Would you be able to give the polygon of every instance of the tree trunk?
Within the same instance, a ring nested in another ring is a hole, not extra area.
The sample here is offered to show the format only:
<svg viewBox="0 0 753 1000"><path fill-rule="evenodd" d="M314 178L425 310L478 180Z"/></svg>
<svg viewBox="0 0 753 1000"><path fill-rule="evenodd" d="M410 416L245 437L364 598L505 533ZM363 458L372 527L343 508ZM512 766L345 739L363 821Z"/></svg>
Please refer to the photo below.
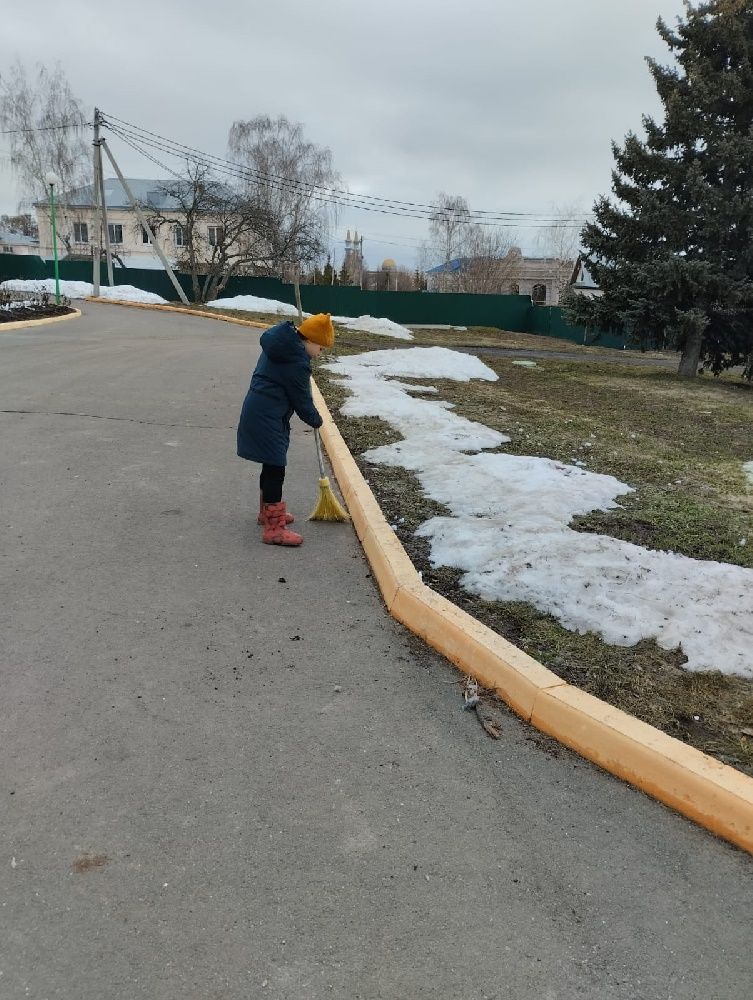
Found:
<svg viewBox="0 0 753 1000"><path fill-rule="evenodd" d="M687 378L695 378L698 372L704 332L708 322L704 314L699 310L690 310L683 318L686 334L678 369L678 375Z"/></svg>

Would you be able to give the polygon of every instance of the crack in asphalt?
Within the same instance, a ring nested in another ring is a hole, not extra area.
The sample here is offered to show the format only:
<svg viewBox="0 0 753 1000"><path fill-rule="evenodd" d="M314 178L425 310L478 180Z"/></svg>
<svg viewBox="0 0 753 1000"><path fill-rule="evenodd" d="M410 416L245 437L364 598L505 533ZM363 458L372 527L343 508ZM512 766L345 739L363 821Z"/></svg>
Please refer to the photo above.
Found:
<svg viewBox="0 0 753 1000"><path fill-rule="evenodd" d="M177 428L215 429L232 430L232 427L213 425L182 423L170 423L133 418L69 411L53 411L26 409L0 409L0 413L24 415L54 415L78 417L126 422L131 422L144 425Z"/></svg>

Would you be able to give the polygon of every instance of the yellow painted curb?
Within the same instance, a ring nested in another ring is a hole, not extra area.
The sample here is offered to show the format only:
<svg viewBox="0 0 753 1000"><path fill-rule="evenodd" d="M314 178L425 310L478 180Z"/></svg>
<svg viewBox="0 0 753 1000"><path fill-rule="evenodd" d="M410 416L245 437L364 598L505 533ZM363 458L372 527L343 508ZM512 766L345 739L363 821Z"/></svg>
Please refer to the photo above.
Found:
<svg viewBox="0 0 753 1000"><path fill-rule="evenodd" d="M536 701L531 721L535 726L586 757L721 836L753 853L753 780L738 771L571 685L541 692Z"/></svg>
<svg viewBox="0 0 753 1000"><path fill-rule="evenodd" d="M313 385L314 401L324 420L321 433L335 475L388 610L399 621L484 686L495 691L516 713L566 746L739 847L753 854L753 779L572 686L423 583L399 540L391 529L332 418L317 385Z"/></svg>
<svg viewBox="0 0 753 1000"><path fill-rule="evenodd" d="M62 315L31 320L27 320L0 324L0 332L40 326L72 319L79 318L81 314L80 310L74 309L69 313Z"/></svg>
<svg viewBox="0 0 753 1000"><path fill-rule="evenodd" d="M204 310L200 311L166 304L135 302L124 300L119 300L101 297L89 296L84 301L138 308L180 313L187 315L227 322L237 325L252 327L259 329L266 329L269 324L217 314L211 311Z"/></svg>
<svg viewBox="0 0 753 1000"><path fill-rule="evenodd" d="M394 617L486 687L496 691L519 715L566 746L746 851L753 853L753 779L570 685L423 583L404 549L391 529L340 433L317 386L312 382L314 401L324 420L321 433L331 465L387 606ZM107 303L185 313L258 328L265 324L168 306L95 299Z"/></svg>
<svg viewBox="0 0 753 1000"><path fill-rule="evenodd" d="M494 691L527 722L531 719L536 700L542 690L565 686L565 682L535 660L511 644L485 625L418 580L411 585L400 587L390 610L393 616L421 637L453 663L476 678L482 685Z"/></svg>

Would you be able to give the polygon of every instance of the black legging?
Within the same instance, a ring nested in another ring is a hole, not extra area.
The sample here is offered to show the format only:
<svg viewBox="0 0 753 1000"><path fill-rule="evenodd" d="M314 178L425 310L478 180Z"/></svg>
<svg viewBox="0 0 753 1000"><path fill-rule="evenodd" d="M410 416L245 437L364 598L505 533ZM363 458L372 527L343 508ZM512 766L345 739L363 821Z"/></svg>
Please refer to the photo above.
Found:
<svg viewBox="0 0 753 1000"><path fill-rule="evenodd" d="M260 479L260 487L264 503L267 504L279 503L282 498L282 491L285 474L285 466L279 466L268 464L263 464Z"/></svg>

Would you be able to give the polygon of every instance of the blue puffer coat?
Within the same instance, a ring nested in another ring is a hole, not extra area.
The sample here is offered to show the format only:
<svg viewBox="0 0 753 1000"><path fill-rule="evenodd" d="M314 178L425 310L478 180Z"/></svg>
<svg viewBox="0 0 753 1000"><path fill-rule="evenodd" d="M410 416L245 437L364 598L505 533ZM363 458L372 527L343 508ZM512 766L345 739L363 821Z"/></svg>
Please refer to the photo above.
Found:
<svg viewBox="0 0 753 1000"><path fill-rule="evenodd" d="M237 455L251 461L282 466L286 465L290 434L290 418L294 412L307 424L315 429L321 426L322 419L313 402L310 386L311 364L301 336L291 322L285 321L265 331L261 337L262 354L254 371L249 389L243 404L237 434Z"/></svg>

